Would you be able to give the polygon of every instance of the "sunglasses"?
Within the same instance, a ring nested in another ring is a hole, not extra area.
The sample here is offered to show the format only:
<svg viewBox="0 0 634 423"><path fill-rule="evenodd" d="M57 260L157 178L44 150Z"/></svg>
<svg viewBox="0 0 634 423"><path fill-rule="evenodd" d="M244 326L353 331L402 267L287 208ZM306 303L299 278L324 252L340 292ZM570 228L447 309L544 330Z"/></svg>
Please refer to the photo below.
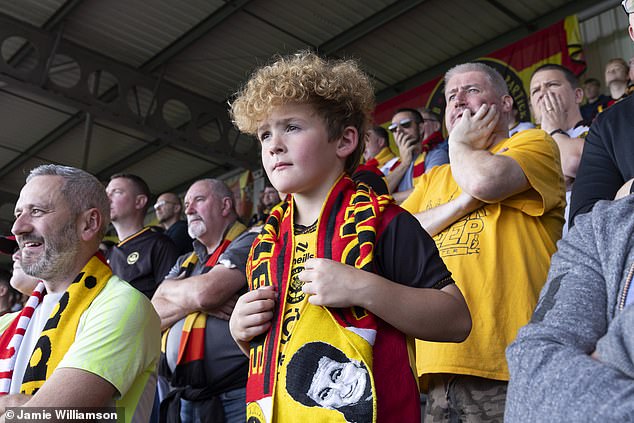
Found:
<svg viewBox="0 0 634 423"><path fill-rule="evenodd" d="M392 123L388 128L389 131L393 133L396 132L396 131L398 127L405 128L409 128L413 122L413 120L409 118L405 118L407 119L402 119L401 121L396 123Z"/></svg>
<svg viewBox="0 0 634 423"><path fill-rule="evenodd" d="M173 202L165 201L162 200L158 202L152 207L156 210L157 210L163 207L167 204L177 204Z"/></svg>
<svg viewBox="0 0 634 423"><path fill-rule="evenodd" d="M624 10L628 15L632 13L634 13L634 0L623 0L621 3L622 6Z"/></svg>

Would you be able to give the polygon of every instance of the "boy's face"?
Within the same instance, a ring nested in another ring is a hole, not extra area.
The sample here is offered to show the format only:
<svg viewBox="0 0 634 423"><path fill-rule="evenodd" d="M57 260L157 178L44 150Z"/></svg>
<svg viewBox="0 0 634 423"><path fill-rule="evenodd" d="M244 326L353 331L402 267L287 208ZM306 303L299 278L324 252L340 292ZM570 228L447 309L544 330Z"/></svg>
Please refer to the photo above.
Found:
<svg viewBox="0 0 634 423"><path fill-rule="evenodd" d="M261 144L262 163L269 179L276 189L285 193L290 193L306 195L321 194L324 190L328 191L331 185L343 171L347 154L343 155L338 140L328 141L328 132L324 120L316 114L313 106L306 104L288 104L274 107L266 119L259 123L257 134Z"/></svg>

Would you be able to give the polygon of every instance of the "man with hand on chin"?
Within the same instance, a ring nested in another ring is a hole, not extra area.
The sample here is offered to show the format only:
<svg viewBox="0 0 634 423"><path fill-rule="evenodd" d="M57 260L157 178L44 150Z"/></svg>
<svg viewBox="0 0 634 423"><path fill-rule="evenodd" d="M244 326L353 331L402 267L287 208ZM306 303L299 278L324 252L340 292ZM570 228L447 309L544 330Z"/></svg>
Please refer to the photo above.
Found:
<svg viewBox="0 0 634 423"><path fill-rule="evenodd" d="M437 421L447 421L455 415L464 421L502 419L509 374L505 358L505 349L515 337L519 328L526 324L535 306L563 225L564 183L558 149L554 141L544 131L529 129L507 137L513 102L503 77L497 71L481 63L469 63L455 66L445 74L446 123L449 133L450 164L437 167L425 173L402 207L413 213L435 241L443 261L452 273L474 316L471 336L461 344L434 343L417 341L417 371L428 387L427 418Z"/></svg>

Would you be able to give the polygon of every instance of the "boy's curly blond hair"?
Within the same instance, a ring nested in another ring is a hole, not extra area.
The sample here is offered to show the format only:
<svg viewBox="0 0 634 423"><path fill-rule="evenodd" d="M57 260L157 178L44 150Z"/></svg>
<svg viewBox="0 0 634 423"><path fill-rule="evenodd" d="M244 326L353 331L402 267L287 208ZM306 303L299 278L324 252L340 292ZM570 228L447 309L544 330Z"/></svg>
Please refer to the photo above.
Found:
<svg viewBox="0 0 634 423"><path fill-rule="evenodd" d="M311 104L319 116L323 118L328 130L329 142L342 136L345 127L353 126L358 130L359 136L358 145L354 153L347 158L345 168L348 173L352 173L359 163L364 147L363 137L374 108L374 91L370 79L353 60L325 60L311 52L303 51L296 54L278 58L274 63L260 68L254 72L230 105L230 111L233 122L240 131L252 135L256 135L259 123L267 118L272 108L290 103Z"/></svg>

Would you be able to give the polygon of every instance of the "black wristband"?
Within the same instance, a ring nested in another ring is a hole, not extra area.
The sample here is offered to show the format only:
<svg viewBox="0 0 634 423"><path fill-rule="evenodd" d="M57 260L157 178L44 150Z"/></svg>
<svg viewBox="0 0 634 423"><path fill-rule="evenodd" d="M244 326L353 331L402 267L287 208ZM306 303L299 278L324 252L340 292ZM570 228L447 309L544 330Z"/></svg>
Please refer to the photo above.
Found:
<svg viewBox="0 0 634 423"><path fill-rule="evenodd" d="M568 136L568 134L563 130L559 128L550 132L549 134L551 137L556 134L562 134Z"/></svg>

